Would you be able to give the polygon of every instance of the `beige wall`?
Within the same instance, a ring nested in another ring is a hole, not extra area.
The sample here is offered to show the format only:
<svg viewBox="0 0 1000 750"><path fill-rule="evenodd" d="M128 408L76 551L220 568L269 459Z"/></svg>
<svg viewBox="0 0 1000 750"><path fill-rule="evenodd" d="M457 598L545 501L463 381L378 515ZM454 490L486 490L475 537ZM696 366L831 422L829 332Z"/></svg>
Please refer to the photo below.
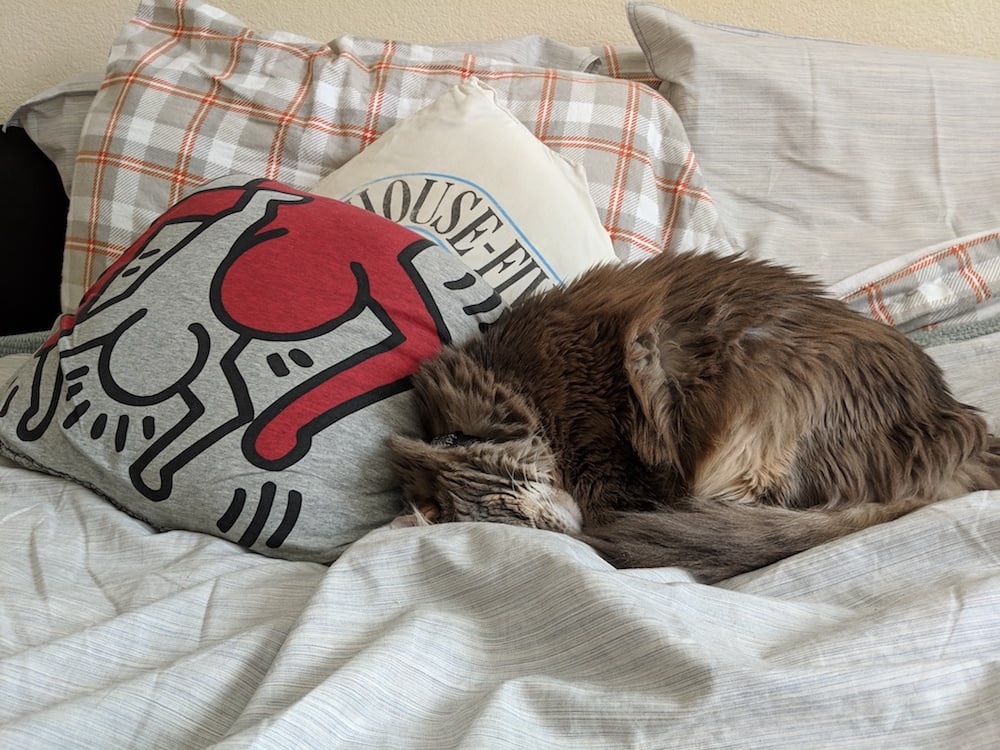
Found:
<svg viewBox="0 0 1000 750"><path fill-rule="evenodd" d="M345 32L426 42L476 38L500 38L538 32L578 45L596 42L632 43L622 0L422 0L215 0L215 4L238 16L253 28L287 30L324 41ZM995 0L722 0L662 0L664 4L695 18L796 33L1000 58L1000 11ZM83 70L101 69L110 42L119 27L131 16L136 0L1 0L0 54L4 83L0 91L0 121L31 94Z"/></svg>

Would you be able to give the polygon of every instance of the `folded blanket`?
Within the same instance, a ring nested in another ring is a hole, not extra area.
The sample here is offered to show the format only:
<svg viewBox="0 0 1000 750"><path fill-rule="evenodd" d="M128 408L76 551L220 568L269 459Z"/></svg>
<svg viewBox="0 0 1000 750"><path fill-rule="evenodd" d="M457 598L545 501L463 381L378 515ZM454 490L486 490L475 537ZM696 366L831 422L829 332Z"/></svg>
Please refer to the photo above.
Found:
<svg viewBox="0 0 1000 750"><path fill-rule="evenodd" d="M924 347L964 340L1000 331L1000 301L992 290L1000 289L1000 227L902 255L842 280L829 288L832 294L863 314L898 328Z"/></svg>
<svg viewBox="0 0 1000 750"><path fill-rule="evenodd" d="M0 356L5 356L13 354L30 354L40 347L49 335L49 331L34 332L4 336L0 336Z"/></svg>

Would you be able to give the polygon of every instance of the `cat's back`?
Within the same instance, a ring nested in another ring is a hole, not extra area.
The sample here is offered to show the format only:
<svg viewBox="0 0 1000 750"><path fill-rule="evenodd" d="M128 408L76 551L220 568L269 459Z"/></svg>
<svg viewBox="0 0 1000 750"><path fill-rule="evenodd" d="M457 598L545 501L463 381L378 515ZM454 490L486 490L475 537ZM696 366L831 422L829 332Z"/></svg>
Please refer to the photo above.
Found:
<svg viewBox="0 0 1000 750"><path fill-rule="evenodd" d="M602 347L595 348L594 336L599 335L620 347L624 335L650 325L658 317L681 324L705 323L708 318L734 320L759 316L763 310L800 305L825 305L832 301L823 298L820 287L809 279L787 269L744 257L688 252L653 256L641 262L617 264L609 263L591 268L563 289L556 289L524 299L515 304L489 336L497 346L519 348L518 343L539 339L541 344L569 346L574 342L605 355Z"/></svg>

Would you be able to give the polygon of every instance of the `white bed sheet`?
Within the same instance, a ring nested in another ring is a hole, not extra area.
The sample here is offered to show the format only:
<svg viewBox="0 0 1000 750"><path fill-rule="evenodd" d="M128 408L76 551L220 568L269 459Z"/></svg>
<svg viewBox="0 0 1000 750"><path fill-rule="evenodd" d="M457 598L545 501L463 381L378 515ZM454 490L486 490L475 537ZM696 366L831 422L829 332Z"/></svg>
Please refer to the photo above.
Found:
<svg viewBox="0 0 1000 750"><path fill-rule="evenodd" d="M371 533L330 567L262 558L218 539L187 532L155 533L81 487L0 461L0 748L105 748L448 748L996 747L1000 732L1000 492L981 492L945 502L716 586L696 585L678 569L614 571L585 546L559 534L491 525L466 524ZM975 395L997 415L999 335L933 349L960 396ZM0 381L15 362L0 359Z"/></svg>

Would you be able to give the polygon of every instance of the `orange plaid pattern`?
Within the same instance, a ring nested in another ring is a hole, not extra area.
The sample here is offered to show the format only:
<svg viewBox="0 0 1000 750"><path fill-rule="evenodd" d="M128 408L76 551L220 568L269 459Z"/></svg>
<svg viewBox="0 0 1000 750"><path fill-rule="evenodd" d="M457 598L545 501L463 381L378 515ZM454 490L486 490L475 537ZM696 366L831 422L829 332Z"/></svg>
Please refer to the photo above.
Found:
<svg viewBox="0 0 1000 750"><path fill-rule="evenodd" d="M908 332L958 328L1000 319L1000 229L982 233L930 247L877 266L834 285L831 291L854 309L874 319Z"/></svg>
<svg viewBox="0 0 1000 750"><path fill-rule="evenodd" d="M350 37L328 44L249 30L236 19L198 0L144 0L113 46L106 76L83 133L75 169L64 265L62 297L64 310L73 310L86 287L166 208L206 181L234 173L266 177L307 190L398 122L429 103L452 86L474 75L496 90L499 100L549 147L585 168L598 211L622 260L670 249L730 249L681 124L673 110L634 68L635 58L606 47L598 67L611 63L614 77L497 62L450 49Z"/></svg>
<svg viewBox="0 0 1000 750"><path fill-rule="evenodd" d="M609 77L641 83L654 89L658 89L663 81L652 71L642 50L637 46L602 45L591 50L599 59L591 72Z"/></svg>

